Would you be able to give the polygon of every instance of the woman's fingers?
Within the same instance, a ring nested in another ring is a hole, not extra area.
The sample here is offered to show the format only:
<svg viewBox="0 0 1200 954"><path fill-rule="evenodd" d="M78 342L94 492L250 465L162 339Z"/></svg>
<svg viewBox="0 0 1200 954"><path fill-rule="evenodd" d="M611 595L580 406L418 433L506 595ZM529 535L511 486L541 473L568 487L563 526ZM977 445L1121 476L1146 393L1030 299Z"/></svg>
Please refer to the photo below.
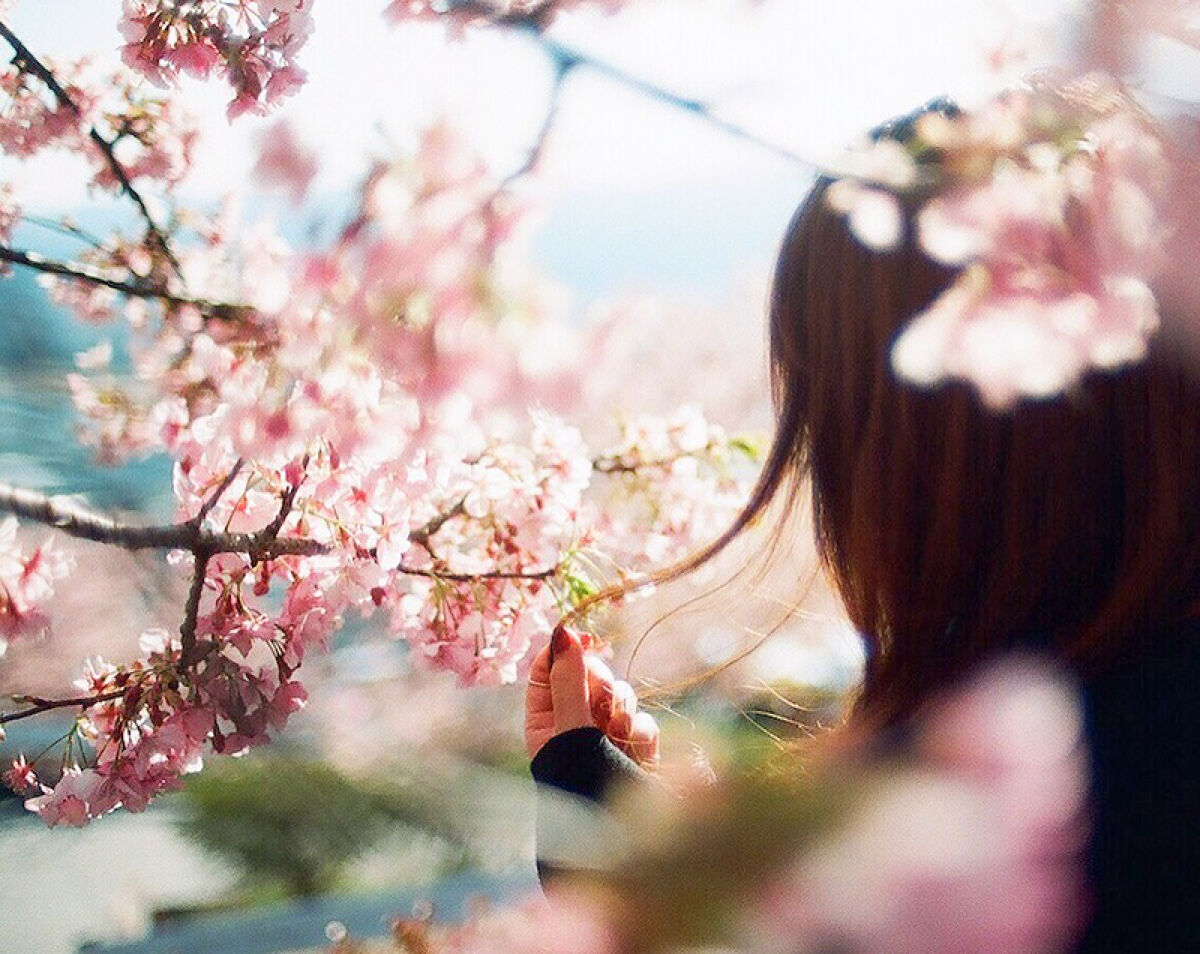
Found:
<svg viewBox="0 0 1200 954"><path fill-rule="evenodd" d="M637 696L631 685L623 680L616 680L612 686L613 700L613 715L624 714L631 716L637 711Z"/></svg>
<svg viewBox="0 0 1200 954"><path fill-rule="evenodd" d="M582 644L578 636L560 626L553 635L553 659L548 679L553 710L554 732L561 733L571 729L593 725L589 693L588 669Z"/></svg>
<svg viewBox="0 0 1200 954"><path fill-rule="evenodd" d="M620 749L628 755L629 751L629 744L632 733L632 714L626 711L620 711L614 715L607 728L606 733L612 742Z"/></svg>
<svg viewBox="0 0 1200 954"><path fill-rule="evenodd" d="M531 760L553 734L554 724L553 707L549 679L549 650L547 646L535 656L531 665L525 703L525 740L529 756Z"/></svg>
<svg viewBox="0 0 1200 954"><path fill-rule="evenodd" d="M594 654L588 653L585 658L588 675L589 695L593 724L603 729L608 725L613 713L613 686L615 678L611 670L604 661Z"/></svg>
<svg viewBox="0 0 1200 954"><path fill-rule="evenodd" d="M659 728L655 719L648 713L643 711L634 713L631 722L627 752L635 761L645 765L655 765L659 759Z"/></svg>
<svg viewBox="0 0 1200 954"><path fill-rule="evenodd" d="M537 653L532 661L528 679L526 698L526 716L533 712L551 711L552 705L549 678L550 667L549 656L549 647L547 646Z"/></svg>
<svg viewBox="0 0 1200 954"><path fill-rule="evenodd" d="M653 764L658 761L659 743L659 729L653 717L644 711L638 711L636 694L627 682L617 680L613 687L613 714L606 731L610 738L622 751L641 764Z"/></svg>
<svg viewBox="0 0 1200 954"><path fill-rule="evenodd" d="M615 678L610 668L597 655L586 653L579 635L559 627L552 638L552 646L541 650L533 659L526 696L525 729L527 747L531 758L551 736L576 728L598 726L623 751L641 764L652 764L658 761L659 731L656 722L648 713L637 711L637 696L629 683Z"/></svg>

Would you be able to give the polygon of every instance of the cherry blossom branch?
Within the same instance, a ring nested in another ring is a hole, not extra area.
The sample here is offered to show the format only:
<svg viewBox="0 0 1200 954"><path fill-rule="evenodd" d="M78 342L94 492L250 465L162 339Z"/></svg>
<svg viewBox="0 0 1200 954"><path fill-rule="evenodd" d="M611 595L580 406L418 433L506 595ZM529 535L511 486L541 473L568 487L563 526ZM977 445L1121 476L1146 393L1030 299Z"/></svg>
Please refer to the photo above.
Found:
<svg viewBox="0 0 1200 954"><path fill-rule="evenodd" d="M196 636L200 605L207 576L208 563L216 551L200 547L194 549L194 568L180 631L181 646L180 655L180 666L186 668L196 660ZM299 481L289 486L282 496L279 510L275 518L254 536L261 539L262 543L256 550L248 551L255 562L268 556L267 550L273 544L279 542L278 534L292 511L300 485ZM233 483L244 464L240 457L225 478L205 503L191 523L198 531L203 520Z"/></svg>
<svg viewBox="0 0 1200 954"><path fill-rule="evenodd" d="M715 113L710 105L700 100L689 98L630 73L613 64L552 39L540 32L534 32L535 40L560 68L586 67L642 95L691 114L729 135L761 148L789 161L816 169L822 168L822 164L787 147L762 137L743 126L721 117Z"/></svg>
<svg viewBox="0 0 1200 954"><path fill-rule="evenodd" d="M203 502L196 515L192 518L192 522L199 526L203 524L205 520L242 471L246 459L238 457L228 473L207 500Z"/></svg>
<svg viewBox="0 0 1200 954"><path fill-rule="evenodd" d="M26 213L22 213L21 218L24 222L64 235L86 244L97 250L103 250L104 244L102 240L76 224L66 221L58 221L53 219Z"/></svg>
<svg viewBox="0 0 1200 954"><path fill-rule="evenodd" d="M24 700L31 703L29 708L9 713L0 714L0 725L31 717L49 711L61 708L76 707L83 709L120 698L126 693L123 689L97 695L51 700L26 696L14 697L18 700Z"/></svg>
<svg viewBox="0 0 1200 954"><path fill-rule="evenodd" d="M634 463L627 463L618 458L599 458L593 462L593 469L598 473L607 475L620 474L635 474L642 470L669 466L684 455L678 455L674 457Z"/></svg>
<svg viewBox="0 0 1200 954"><path fill-rule="evenodd" d="M431 556L435 556L430 548L431 544L431 538L449 521L465 513L465 500L461 500L451 508L443 513L437 514L424 525L411 533L409 538L413 542L423 547Z"/></svg>
<svg viewBox="0 0 1200 954"><path fill-rule="evenodd" d="M226 320L240 320L253 310L249 306L173 294L157 284L141 278L129 279L114 278L88 266L73 263L69 264L50 259L38 253L0 245L0 260L40 272L78 280L109 288L132 297L159 300L171 305L195 307L206 316Z"/></svg>
<svg viewBox="0 0 1200 954"><path fill-rule="evenodd" d="M720 445L712 444L694 451L682 451L674 455L646 460L635 460L631 462L622 455L614 455L597 457L592 462L592 468L597 473L606 475L623 474L635 474L642 471L669 467L682 459L712 452Z"/></svg>
<svg viewBox="0 0 1200 954"><path fill-rule="evenodd" d="M555 4L548 3L531 12L501 12L479 0L451 0L450 12L476 16L496 26L511 29L528 34L555 63L557 82L575 67L588 68L638 93L689 113L730 135L771 152L789 161L817 170L825 165L776 142L764 138L745 127L717 115L708 103L686 97L628 72L613 64L549 37L546 31ZM548 134L547 130L542 133L542 140Z"/></svg>
<svg viewBox="0 0 1200 954"><path fill-rule="evenodd" d="M194 521L158 526L138 526L122 523L78 505L39 493L0 482L0 510L50 526L74 537L132 550L149 549L179 549L198 554L243 553L257 561L285 556L319 555L328 552L330 546L320 541L307 538L279 538L275 522L260 531L244 533L219 532L206 529Z"/></svg>
<svg viewBox="0 0 1200 954"><path fill-rule="evenodd" d="M562 90L566 79L575 65L557 62L545 116L523 163L503 179L495 191L497 196L504 192L518 180L533 171L541 160L558 114L562 96Z"/></svg>
<svg viewBox="0 0 1200 954"><path fill-rule="evenodd" d="M93 126L89 126L87 132L89 139L96 145L123 193L134 203L147 227L147 233L172 267L177 277L183 280L182 269L170 246L166 236L156 221L143 197L133 184L125 168L115 154L114 142L106 138ZM0 35L14 51L14 62L19 68L36 76L49 90L58 102L72 112L78 119L83 120L82 110L47 66L36 57L4 22L0 20Z"/></svg>
<svg viewBox="0 0 1200 954"><path fill-rule="evenodd" d="M421 569L402 564L396 568L400 574L450 582L472 583L490 580L510 580L543 581L551 579L561 571L560 565L545 570L527 571L486 571L478 573L461 573L430 569Z"/></svg>
<svg viewBox="0 0 1200 954"><path fill-rule="evenodd" d="M512 11L501 12L492 5L481 0L450 0L450 12L483 19L494 25L530 29L541 32L547 27L554 12L554 1L550 0L533 10L521 12Z"/></svg>
<svg viewBox="0 0 1200 954"><path fill-rule="evenodd" d="M185 667L191 664L195 655L197 630L200 604L207 576L207 567L213 553L201 550L195 552L193 572L180 629L180 666Z"/></svg>

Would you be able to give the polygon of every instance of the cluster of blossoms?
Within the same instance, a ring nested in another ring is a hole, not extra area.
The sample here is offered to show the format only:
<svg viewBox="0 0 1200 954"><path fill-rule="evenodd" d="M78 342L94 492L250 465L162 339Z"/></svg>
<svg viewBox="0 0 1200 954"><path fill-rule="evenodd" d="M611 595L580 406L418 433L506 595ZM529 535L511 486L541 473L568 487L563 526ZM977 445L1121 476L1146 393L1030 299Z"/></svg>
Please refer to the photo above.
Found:
<svg viewBox="0 0 1200 954"><path fill-rule="evenodd" d="M87 761L87 767L71 764L53 786L43 785L23 758L15 760L4 780L18 792L39 791L25 804L51 826L66 824L78 827L118 806L141 812L155 795L178 787L180 775L200 769L207 750L236 754L265 739L268 728L281 728L290 714L304 705L304 688L290 678L299 650L285 639L259 640L248 634L259 621L243 620L239 625L228 625L224 645L209 641L198 644L195 661L183 667L181 642L160 631L147 631L140 642L146 657L120 669L96 657L76 685L99 701L77 720L72 738L74 754ZM223 610L219 599L214 613Z"/></svg>
<svg viewBox="0 0 1200 954"><path fill-rule="evenodd" d="M230 120L248 112L262 114L301 87L307 76L296 64L296 58L313 31L312 0L125 0L119 27L125 42L121 52L125 64L162 88L175 83L182 72L201 80L216 72L229 84L234 94L227 110Z"/></svg>
<svg viewBox="0 0 1200 954"><path fill-rule="evenodd" d="M0 523L0 655L10 640L25 637L37 637L45 635L49 627L49 620L44 610L45 603L53 595L55 582L68 574L73 564L70 555L55 548L51 537L26 554L17 539L18 521L10 516Z"/></svg>
<svg viewBox="0 0 1200 954"><path fill-rule="evenodd" d="M19 55L0 72L0 92L7 98L6 107L0 115L0 151L25 160L48 148L70 151L87 158L92 169L91 185L116 192L125 187L115 173L117 163L128 181L155 180L169 188L180 181L189 170L198 130L171 100L144 94L125 71L100 75L86 59L67 64L51 64L60 91L51 91L40 73Z"/></svg>
<svg viewBox="0 0 1200 954"><path fill-rule="evenodd" d="M710 423L696 405L685 405L665 416L639 415L621 422L619 441L596 462L596 469L607 476L604 503L600 509L601 532L625 546L610 555L624 565L660 565L680 558L717 537L745 501L749 480L753 477L755 449L743 440L730 438L721 426Z"/></svg>
<svg viewBox="0 0 1200 954"><path fill-rule="evenodd" d="M311 646L324 647L348 614L382 614L392 634L411 645L415 661L456 673L464 685L508 684L523 675L532 649L543 643L558 616L592 589L596 553L619 552L624 536L688 531L681 501L672 509L670 529L660 523L639 527L632 517L614 532L589 494L597 466L578 432L547 415L536 416L527 442L492 441L475 455L446 455L416 442L385 457L376 446L343 458L323 438L309 443L303 456L238 461L225 407L179 430L175 487L181 521L200 520L212 533L257 535L261 541L206 558L192 632L185 639L157 640L144 659L122 668L94 663L82 687L97 700L77 722L84 765L26 803L49 823L81 824L120 805L136 810L196 766L205 750L236 753L265 742L304 703L304 690L295 676ZM681 426L664 428L675 466L708 452L713 429L692 415L690 440ZM596 459L632 463L633 442ZM174 562L196 574L195 557L183 552ZM641 492L648 500L655 491L649 481Z"/></svg>
<svg viewBox="0 0 1200 954"><path fill-rule="evenodd" d="M894 346L893 363L898 375L925 386L953 377L971 382L990 406L1007 407L1020 398L1060 394L1090 368L1109 368L1140 359L1160 321L1152 281L1162 271L1171 231L1166 201L1171 171L1162 134L1109 79L1090 74L1072 83L1019 87L968 113L930 112L916 119L911 137L902 142L885 139L866 147L851 166L858 179L838 181L830 190L829 202L847 214L850 228L869 247L886 250L902 242L904 233L899 195L907 193L922 202L916 216L917 240L928 257L961 271L955 282L907 327Z"/></svg>
<svg viewBox="0 0 1200 954"><path fill-rule="evenodd" d="M7 99L6 108L0 118L0 146L6 154L19 157L28 157L47 147L79 148L82 144L81 119L93 112L96 96L82 78L87 64L78 62L69 66L59 66L56 71L60 84L71 102L59 100L49 101L44 85L24 69L20 63L8 63L0 75L0 90Z"/></svg>
<svg viewBox="0 0 1200 954"><path fill-rule="evenodd" d="M135 375L110 374L111 347L82 354L70 386L93 444L109 460L158 449L174 458L178 521L197 522L212 539L244 541L177 555L198 596L185 635L128 667L103 667L87 688L96 698L122 693L87 710L78 723L82 767L28 802L47 822L80 824L119 805L138 809L192 767L202 751L235 752L264 742L304 700L295 675L311 646L323 646L350 614L379 619L421 665L453 672L465 686L512 683L561 614L617 574L636 573L705 539L740 505L752 474L729 469L731 440L694 409L626 422L615 447L591 450L576 428L546 410L527 417L530 404L571 408L580 369L568 362L549 371L523 360L528 335L553 318L556 295L529 280L513 235L520 218L484 167L447 126L428 131L414 158L374 168L365 180L357 209L328 249L296 252L263 225L241 226L236 205L197 226L190 244L173 235L180 275L163 275L163 292L129 299L81 278L50 278L56 294L89 321L126 320ZM108 273L140 278L148 251L138 242L116 241L97 254Z"/></svg>
<svg viewBox="0 0 1200 954"><path fill-rule="evenodd" d="M927 712L917 729L912 764L885 776L882 786L853 810L844 826L821 837L768 884L755 911L756 951L847 949L861 951L1018 953L1070 950L1087 917L1087 897L1083 865L1088 809L1088 768L1080 703L1071 681L1036 662L1020 659L995 665Z"/></svg>

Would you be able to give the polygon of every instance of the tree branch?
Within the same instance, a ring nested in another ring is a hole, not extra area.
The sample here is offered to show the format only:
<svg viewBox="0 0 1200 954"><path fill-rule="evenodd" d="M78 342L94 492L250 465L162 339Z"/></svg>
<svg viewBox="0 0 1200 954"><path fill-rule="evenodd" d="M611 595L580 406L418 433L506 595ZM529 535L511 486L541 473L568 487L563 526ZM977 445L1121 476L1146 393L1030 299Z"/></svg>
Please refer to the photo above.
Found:
<svg viewBox="0 0 1200 954"><path fill-rule="evenodd" d="M73 263L69 264L50 259L36 252L0 245L0 260L44 273L78 280L109 288L132 297L159 300L171 305L195 307L206 316L226 320L241 320L253 310L249 306L232 303L220 302L174 294L160 286L142 278L126 279L114 278L92 267Z"/></svg>
<svg viewBox="0 0 1200 954"><path fill-rule="evenodd" d="M186 669L194 660L199 611L211 553L207 551L195 551L194 556L194 566L183 618L180 627L180 667Z"/></svg>
<svg viewBox="0 0 1200 954"><path fill-rule="evenodd" d="M542 581L550 579L557 575L560 568L556 566L545 570L522 572L487 571L479 573L460 573L411 567L403 564L397 567L397 572L407 575L451 582L471 583L489 580L513 580Z"/></svg>
<svg viewBox="0 0 1200 954"><path fill-rule="evenodd" d="M221 498L229 489L240 473L245 463L244 458L239 457L233 466L208 499L204 501L196 515L189 521L201 527L207 517L219 502Z"/></svg>
<svg viewBox="0 0 1200 954"><path fill-rule="evenodd" d="M575 63L564 63L556 61L553 82L545 115L542 123L523 163L503 179L496 190L496 196L504 192L516 181L533 171L543 156L557 117L566 78L574 67Z"/></svg>
<svg viewBox="0 0 1200 954"><path fill-rule="evenodd" d="M631 462L622 455L601 456L592 460L592 467L595 472L606 475L621 474L635 474L642 471L670 467L679 460L689 457L695 457L701 454L714 451L720 444L711 444L695 451L681 452L667 457Z"/></svg>
<svg viewBox="0 0 1200 954"><path fill-rule="evenodd" d="M60 221L45 217L22 212L21 221L72 238L97 250L104 250L104 244L102 240L79 226L66 220Z"/></svg>
<svg viewBox="0 0 1200 954"><path fill-rule="evenodd" d="M410 534L408 539L421 546L434 556L430 548L431 537L435 534L449 521L465 513L465 500L461 500L445 512L434 516L425 524Z"/></svg>
<svg viewBox="0 0 1200 954"><path fill-rule="evenodd" d="M789 161L814 169L821 169L824 165L785 146L762 137L745 127L717 115L709 104L699 100L688 98L626 71L614 65L548 37L544 32L525 26L526 30L552 59L560 70L578 67L586 67L629 89L693 115L729 135L761 148Z"/></svg>
<svg viewBox="0 0 1200 954"><path fill-rule="evenodd" d="M47 711L61 708L76 707L83 709L122 697L126 691L122 689L98 695L54 700L49 700L32 697L26 697L31 704L29 708L10 713L0 714L0 725L31 717Z"/></svg>
<svg viewBox="0 0 1200 954"><path fill-rule="evenodd" d="M96 145L122 191L136 206L147 227L147 233L169 263L178 278L183 279L182 269L169 244L166 236L152 215L144 199L132 182L124 166L116 156L113 142L106 138L93 126L89 126L87 132L89 138ZM82 121L83 117L81 109L47 66L34 55L4 22L0 20L0 35L14 51L14 62L22 69L36 76L50 91L60 104L66 107Z"/></svg>
<svg viewBox="0 0 1200 954"><path fill-rule="evenodd" d="M210 531L192 522L146 527L125 524L76 504L0 482L0 510L53 527L71 536L131 550L150 549L181 549L197 554L244 553L256 561L284 556L320 555L329 551L329 545L310 538L279 538L273 524L257 532L237 533Z"/></svg>
<svg viewBox="0 0 1200 954"><path fill-rule="evenodd" d="M683 96L575 48L550 38L545 31L555 7L551 1L529 13L500 13L492 6L482 0L451 0L448 12L477 16L491 24L527 34L554 62L558 81L575 67L586 67L640 94L692 114L728 134L773 153L787 160L815 170L823 170L825 165L780 144L763 138L745 127L716 115L709 104ZM546 136L545 130L539 139Z"/></svg>

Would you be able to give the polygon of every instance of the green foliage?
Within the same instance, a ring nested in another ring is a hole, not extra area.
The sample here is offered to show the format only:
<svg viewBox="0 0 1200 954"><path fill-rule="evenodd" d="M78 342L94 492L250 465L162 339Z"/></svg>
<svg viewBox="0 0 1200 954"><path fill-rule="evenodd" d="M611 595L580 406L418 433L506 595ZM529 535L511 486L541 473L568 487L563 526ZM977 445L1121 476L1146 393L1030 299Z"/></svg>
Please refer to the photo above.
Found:
<svg viewBox="0 0 1200 954"><path fill-rule="evenodd" d="M596 594L598 590L594 583L578 572L566 572L565 581L567 585L569 598L572 605L576 605Z"/></svg>
<svg viewBox="0 0 1200 954"><path fill-rule="evenodd" d="M750 461L756 463L761 462L764 456L764 449L761 437L754 435L741 435L730 438L729 447L745 456Z"/></svg>
<svg viewBox="0 0 1200 954"><path fill-rule="evenodd" d="M323 762L275 753L236 759L215 760L203 773L190 778L182 796L183 816L179 823L182 832L201 846L238 866L254 885L280 885L289 895L308 896L331 889L348 863L368 849L398 823L410 821L413 812L404 793L392 787L351 779Z"/></svg>

